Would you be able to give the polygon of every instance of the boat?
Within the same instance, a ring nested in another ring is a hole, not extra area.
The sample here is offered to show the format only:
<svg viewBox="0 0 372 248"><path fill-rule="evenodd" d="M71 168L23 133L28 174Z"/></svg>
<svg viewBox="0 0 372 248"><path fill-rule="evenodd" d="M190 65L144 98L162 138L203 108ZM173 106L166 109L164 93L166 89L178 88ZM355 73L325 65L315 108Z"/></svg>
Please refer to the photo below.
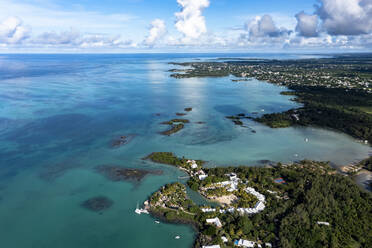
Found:
<svg viewBox="0 0 372 248"><path fill-rule="evenodd" d="M140 208L139 207L137 202L137 206L135 210L135 213L139 215L142 214L149 214L148 210Z"/></svg>
<svg viewBox="0 0 372 248"><path fill-rule="evenodd" d="M305 142L308 142L310 140L307 138L305 138Z"/></svg>
<svg viewBox="0 0 372 248"><path fill-rule="evenodd" d="M156 220L155 221L156 224L160 224L160 222Z"/></svg>
<svg viewBox="0 0 372 248"><path fill-rule="evenodd" d="M180 236L176 235L178 236L175 236L175 239L180 239Z"/></svg>

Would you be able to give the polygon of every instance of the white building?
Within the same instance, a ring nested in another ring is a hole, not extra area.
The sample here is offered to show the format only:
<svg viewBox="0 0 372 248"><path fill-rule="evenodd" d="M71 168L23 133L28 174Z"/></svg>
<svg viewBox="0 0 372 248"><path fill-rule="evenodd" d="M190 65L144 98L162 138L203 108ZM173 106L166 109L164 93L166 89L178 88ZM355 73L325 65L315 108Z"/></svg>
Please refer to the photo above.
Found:
<svg viewBox="0 0 372 248"><path fill-rule="evenodd" d="M213 208L201 208L201 211L205 213L211 212L215 212L217 210Z"/></svg>
<svg viewBox="0 0 372 248"><path fill-rule="evenodd" d="M237 240L233 243L237 246L250 248L254 248L256 243L258 247L262 247L261 245L255 242L241 239L239 240Z"/></svg>
<svg viewBox="0 0 372 248"><path fill-rule="evenodd" d="M210 219L206 219L206 222L210 224L213 224L220 228L221 226L222 228L222 224L218 217Z"/></svg>
<svg viewBox="0 0 372 248"><path fill-rule="evenodd" d="M205 174L201 175L198 176L199 180L203 180L209 176Z"/></svg>
<svg viewBox="0 0 372 248"><path fill-rule="evenodd" d="M228 239L224 236L222 236L221 239L224 243L227 243L228 241Z"/></svg>
<svg viewBox="0 0 372 248"><path fill-rule="evenodd" d="M330 225L329 222L317 221L317 224L320 225L324 225L329 226Z"/></svg>
<svg viewBox="0 0 372 248"><path fill-rule="evenodd" d="M258 211L263 211L265 209L265 205L262 201L258 201L256 204L255 209Z"/></svg>
<svg viewBox="0 0 372 248"><path fill-rule="evenodd" d="M198 166L195 160L188 160L187 163L190 164L192 169L196 169Z"/></svg>

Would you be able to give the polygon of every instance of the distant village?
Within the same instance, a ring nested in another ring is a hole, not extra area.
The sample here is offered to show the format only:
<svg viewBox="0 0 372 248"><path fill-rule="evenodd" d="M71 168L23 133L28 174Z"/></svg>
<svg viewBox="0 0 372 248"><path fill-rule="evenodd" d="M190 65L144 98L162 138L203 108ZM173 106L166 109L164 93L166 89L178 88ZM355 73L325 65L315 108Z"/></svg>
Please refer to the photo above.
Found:
<svg viewBox="0 0 372 248"><path fill-rule="evenodd" d="M211 76L224 76L233 75L238 78L233 81L244 81L250 78L254 78L272 83L288 86L319 86L331 88L357 89L368 93L372 93L372 78L370 73L363 73L371 70L371 64L347 64L337 63L337 61L314 65L314 61L301 60L285 61L280 61L272 60L264 61L242 61L220 62L204 62L182 63L178 65L191 66L192 68L183 70L179 69L170 71L177 73L171 75L172 77L181 78Z"/></svg>

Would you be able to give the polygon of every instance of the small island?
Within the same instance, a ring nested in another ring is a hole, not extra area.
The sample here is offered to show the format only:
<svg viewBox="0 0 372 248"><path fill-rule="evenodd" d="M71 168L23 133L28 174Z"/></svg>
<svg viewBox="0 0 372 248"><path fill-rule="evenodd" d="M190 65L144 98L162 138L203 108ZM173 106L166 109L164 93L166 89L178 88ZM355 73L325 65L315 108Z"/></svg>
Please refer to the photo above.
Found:
<svg viewBox="0 0 372 248"><path fill-rule="evenodd" d="M258 167L227 167L207 168L203 167L204 161L176 157L172 152L155 152L144 158L155 162L175 166L184 171L190 176L187 185L193 190L198 192L205 197L219 203L217 207L196 205L187 195L186 185L179 183L167 184L151 195L145 203L145 208L155 217L168 222L190 224L196 229L198 234L193 247L231 247L235 246L246 247L370 247L372 243L372 238L367 235L372 229L372 198L370 193L362 191L350 178L342 175L330 167L327 162L303 161L290 164L278 164L274 166Z"/></svg>
<svg viewBox="0 0 372 248"><path fill-rule="evenodd" d="M172 127L169 129L165 131L161 132L159 133L163 135L170 136L172 134L176 133L183 129L185 125L183 125L190 122L190 121L186 119L171 119L173 120L162 122L161 124L165 125L169 125Z"/></svg>

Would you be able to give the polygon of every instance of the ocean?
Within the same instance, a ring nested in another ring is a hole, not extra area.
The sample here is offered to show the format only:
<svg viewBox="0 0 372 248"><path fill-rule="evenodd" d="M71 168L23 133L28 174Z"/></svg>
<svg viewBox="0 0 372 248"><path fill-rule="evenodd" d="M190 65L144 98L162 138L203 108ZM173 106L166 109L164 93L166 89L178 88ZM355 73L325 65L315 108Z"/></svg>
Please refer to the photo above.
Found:
<svg viewBox="0 0 372 248"><path fill-rule="evenodd" d="M174 79L170 77L169 69L178 68L168 62L204 61L227 57L292 59L311 55L285 54L145 54L105 55L101 54L59 55L15 55L2 54L0 60L0 248L102 248L191 247L196 233L189 226L158 223L150 215L136 215L133 210L164 184L177 181L186 182L178 177L186 175L172 167L153 163L141 159L153 151L169 151L188 158L206 160L209 167L234 165L261 166L263 161L286 162L307 159L331 161L337 167L368 156L371 148L342 133L313 127L297 127L281 129L272 129L250 120L245 121L246 128L236 126L224 116L237 114L257 112L261 114L282 111L301 106L288 97L280 94L286 88L255 80L237 83L230 80L234 77ZM98 173L95 168L101 165L111 165L150 170L163 170L162 175L149 175L139 182L113 182ZM160 123L174 118L188 106L194 109L183 117L190 120L183 130L169 137L158 133L168 128ZM103 195L113 201L112 206L104 211L94 212L82 207L84 200ZM132 139L129 143L118 148L111 148L112 141L123 135L131 135ZM192 198L201 203L203 199L190 192Z"/></svg>

